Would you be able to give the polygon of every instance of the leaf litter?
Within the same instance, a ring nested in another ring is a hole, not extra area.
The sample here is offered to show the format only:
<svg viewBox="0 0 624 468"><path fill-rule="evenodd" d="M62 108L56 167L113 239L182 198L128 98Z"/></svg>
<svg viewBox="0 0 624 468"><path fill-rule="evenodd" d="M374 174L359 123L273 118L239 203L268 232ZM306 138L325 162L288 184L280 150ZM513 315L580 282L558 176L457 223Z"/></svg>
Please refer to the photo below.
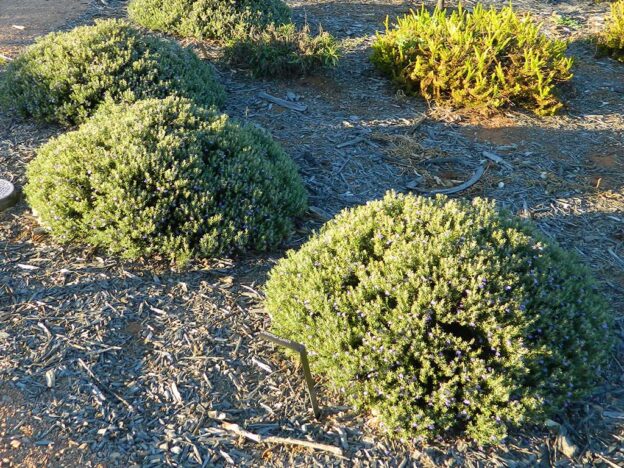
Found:
<svg viewBox="0 0 624 468"><path fill-rule="evenodd" d="M196 264L180 273L154 260L132 263L119 261L87 248L58 246L49 240L23 202L0 215L0 389L19 392L42 425L29 444L33 447L51 447L58 436L89 452L90 459L114 465L285 465L436 466L458 464L469 466L534 466L538 464L621 466L624 462L624 405L622 348L613 355L613 375L588 398L542 428L528 427L513 431L505 446L495 449L479 448L461 440L437 440L424 446L387 440L378 432L374 415L354 412L339 395L328 394L317 376L322 419L313 418L300 369L273 345L257 338L270 324L262 305L262 286L269 268L282 253ZM225 67L218 70L230 93L228 113L269 129L299 164L311 197L311 212L286 247L295 247L338 210L380 197L387 188L405 191L421 186L443 188L465 179L485 159L493 163L483 177L461 196L492 196L509 209L535 221L544 233L577 252L593 267L616 311L624 310L624 269L616 259L624 257L624 175L621 158L615 158L616 168L600 166L605 157L592 158L595 151L622 155L624 129L620 71L608 60L595 61L586 46L576 44L572 50L581 60L572 91L568 91L569 113L544 121L515 111L485 119L427 106L417 99L408 99L375 73L366 58L367 48L382 18L405 12L410 3L397 0L291 1L296 21L318 22L342 40L346 49L342 65L332 74L289 82L258 82ZM33 157L35 148L59 131L0 113L0 176L23 185L25 164ZM575 8L584 12L581 23L590 28L607 7L582 3L561 6L526 0L515 6L544 13ZM91 11L100 16L123 16L123 2L110 1ZM435 158L454 158L463 164L422 165ZM624 319L618 315L616 332L624 338ZM287 107L266 101L267 94ZM213 54L211 47L190 43ZM10 438L18 429L8 428Z"/></svg>

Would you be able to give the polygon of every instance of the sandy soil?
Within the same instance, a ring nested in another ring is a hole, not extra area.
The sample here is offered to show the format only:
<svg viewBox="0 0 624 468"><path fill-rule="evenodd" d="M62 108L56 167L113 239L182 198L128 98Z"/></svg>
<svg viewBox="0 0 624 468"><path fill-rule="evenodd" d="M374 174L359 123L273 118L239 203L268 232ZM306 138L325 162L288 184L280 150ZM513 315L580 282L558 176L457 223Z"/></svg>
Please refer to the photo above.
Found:
<svg viewBox="0 0 624 468"><path fill-rule="evenodd" d="M74 18L79 18L88 8L91 0L1 0L0 5L0 54L12 56L22 47L34 41L36 37L63 27Z"/></svg>

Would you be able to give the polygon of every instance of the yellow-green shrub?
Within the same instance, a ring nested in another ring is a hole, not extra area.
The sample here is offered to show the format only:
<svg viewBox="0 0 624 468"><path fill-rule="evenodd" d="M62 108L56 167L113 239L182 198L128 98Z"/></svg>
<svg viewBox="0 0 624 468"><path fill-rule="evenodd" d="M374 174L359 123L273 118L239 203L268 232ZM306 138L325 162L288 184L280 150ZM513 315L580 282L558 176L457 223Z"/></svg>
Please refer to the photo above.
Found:
<svg viewBox="0 0 624 468"><path fill-rule="evenodd" d="M431 14L423 8L398 19L396 26L390 27L387 21L385 34L379 34L373 46L373 62L410 94L420 93L428 100L469 108L493 109L511 105L522 105L541 115L554 113L563 106L554 93L556 84L570 79L571 59L565 57L566 43L546 38L529 15L518 16L510 5L498 11L494 8L486 9L479 3L471 13L460 7L451 13L437 9Z"/></svg>
<svg viewBox="0 0 624 468"><path fill-rule="evenodd" d="M299 249L291 252L272 270L265 290L274 333L302 343L309 349L314 369L327 377L328 384L361 408L375 410L389 433L406 438L462 432L481 442L494 442L504 436L508 426L539 421L591 390L610 350L613 318L588 271L576 257L545 238L533 225L495 208L494 203L483 199L465 202L439 197L434 199L389 193L384 199L342 212Z"/></svg>
<svg viewBox="0 0 624 468"><path fill-rule="evenodd" d="M153 99L139 101L131 105L107 103L90 119L76 130L62 135L45 144L28 167L25 193L30 204L54 237L62 242L77 241L104 248L128 258L155 254L182 262L192 257L209 257L252 249L264 250L275 246L291 232L294 218L306 209L306 194L295 164L268 134L251 126L243 125L213 111L199 107L187 99L170 97L163 100Z"/></svg>
<svg viewBox="0 0 624 468"><path fill-rule="evenodd" d="M162 98L173 94L194 99L198 104L206 106L222 105L225 95L222 86L216 81L210 64L202 61L190 50L182 47L173 41L146 35L124 21L117 20L97 21L95 25L78 27L68 32L52 33L43 37L8 65L0 86L0 99L6 106L14 108L22 114L42 120L71 125L82 122L94 113L105 100L129 102L152 97Z"/></svg>
<svg viewBox="0 0 624 468"><path fill-rule="evenodd" d="M611 5L610 15L607 18L605 28L603 32L599 37L598 44L600 52L611 56L617 60L624 62L624 0L619 0Z"/></svg>
<svg viewBox="0 0 624 468"><path fill-rule="evenodd" d="M310 30L307 25L299 31L293 23L280 26L271 25L266 28L253 30L229 42L225 50L225 58L232 64L242 68L249 68L254 75L264 77L286 77L307 75L324 68L334 67L337 63L339 58L338 47L334 38L328 33L321 30L316 36L310 34Z"/></svg>

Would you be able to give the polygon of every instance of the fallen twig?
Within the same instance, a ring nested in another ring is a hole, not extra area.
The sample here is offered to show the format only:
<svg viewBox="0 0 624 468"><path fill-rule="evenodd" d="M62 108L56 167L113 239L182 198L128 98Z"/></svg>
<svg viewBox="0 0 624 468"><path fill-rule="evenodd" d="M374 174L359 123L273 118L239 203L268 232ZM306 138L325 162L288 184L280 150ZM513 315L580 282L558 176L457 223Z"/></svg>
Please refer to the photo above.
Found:
<svg viewBox="0 0 624 468"><path fill-rule="evenodd" d="M621 267L624 268L624 260L616 254L616 253L612 248L608 248L607 250L614 258Z"/></svg>
<svg viewBox="0 0 624 468"><path fill-rule="evenodd" d="M308 107L307 105L297 103L285 100L268 94L269 93L261 92L258 95L259 97L268 101L286 108L300 112L306 111Z"/></svg>
<svg viewBox="0 0 624 468"><path fill-rule="evenodd" d="M506 168L506 169L513 170L513 166L498 155L494 153L486 151L483 151L482 154L483 156L499 165L500 165Z"/></svg>
<svg viewBox="0 0 624 468"><path fill-rule="evenodd" d="M430 189L414 187L413 190L426 195L444 194L447 195L457 193L467 189L478 182L481 178L485 172L485 166L480 164L477 168L471 178L459 185L446 189Z"/></svg>
<svg viewBox="0 0 624 468"><path fill-rule="evenodd" d="M606 458L600 454L598 453L594 453L594 455L595 455L610 466L614 468L619 468L619 465L616 464Z"/></svg>
<svg viewBox="0 0 624 468"><path fill-rule="evenodd" d="M83 368L91 379L104 391L112 396L127 407L130 412L134 412L134 407L123 398L116 393L106 387L80 357L77 361L79 365ZM99 390L101 389L95 387Z"/></svg>
<svg viewBox="0 0 624 468"><path fill-rule="evenodd" d="M247 439L251 440L257 443L269 443L301 446L328 452L338 456L343 456L343 451L341 448L330 445L307 441L307 440L289 438L274 436L264 436L246 431L236 424L224 422L221 426L226 430L232 432Z"/></svg>
<svg viewBox="0 0 624 468"><path fill-rule="evenodd" d="M337 149L341 149L348 146L355 145L366 140L365 139L364 137L357 137L353 139L337 145L336 146Z"/></svg>
<svg viewBox="0 0 624 468"><path fill-rule="evenodd" d="M426 114L422 114L421 116L415 119L411 126L411 129L407 132L410 134L414 134L416 131L420 126L427 118Z"/></svg>

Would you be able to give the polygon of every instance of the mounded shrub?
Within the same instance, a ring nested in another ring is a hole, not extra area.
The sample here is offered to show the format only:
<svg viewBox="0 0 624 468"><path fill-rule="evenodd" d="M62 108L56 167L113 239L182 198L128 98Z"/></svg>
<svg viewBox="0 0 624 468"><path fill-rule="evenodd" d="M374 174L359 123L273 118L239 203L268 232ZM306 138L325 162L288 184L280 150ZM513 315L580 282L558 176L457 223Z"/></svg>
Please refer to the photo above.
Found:
<svg viewBox="0 0 624 468"><path fill-rule="evenodd" d="M230 39L246 32L253 27L262 28L274 23L281 24L288 22L290 18L290 10L282 0L132 0L128 7L129 17L138 24L150 29L202 40L210 39L220 41Z"/></svg>
<svg viewBox="0 0 624 468"><path fill-rule="evenodd" d="M532 225L495 209L494 203L480 198L470 203L440 197L433 199L388 193L384 199L342 212L299 250L290 252L272 271L266 287L268 309L274 333L303 343L310 353L314 370L323 374L333 388L344 393L359 407L372 410L392 436L423 438L450 433L462 433L484 444L502 439L508 426L532 421L567 405L590 389L610 348L609 330L613 321L586 268L574 257L540 235Z"/></svg>
<svg viewBox="0 0 624 468"><path fill-rule="evenodd" d="M205 106L222 105L225 96L223 88L216 81L210 65L202 61L191 51L172 41L145 35L125 22L118 20L97 21L93 26L78 27L68 32L52 33L41 38L16 59L9 64L0 88L0 99L7 105L15 108L23 114L42 120L70 125L84 121L106 100L132 102L140 99L154 97L161 98L173 94L194 99L198 103Z"/></svg>
<svg viewBox="0 0 624 468"><path fill-rule="evenodd" d="M459 8L451 13L437 8L432 14L423 8L398 19L397 25L392 27L386 21L386 33L378 35L373 47L372 60L382 72L388 75L409 94L420 94L428 100L460 107L488 110L513 105L525 106L540 115L553 114L563 106L555 94L556 85L571 78L572 58L565 58L566 42L548 39L529 15L518 16L510 5L498 11L494 8L486 9L479 3L471 13L463 9L460 4Z"/></svg>
<svg viewBox="0 0 624 468"><path fill-rule="evenodd" d="M28 166L25 193L33 210L55 238L63 242L78 241L103 248L128 258L155 254L183 263L191 257L209 257L252 249L264 250L276 245L289 234L293 226L293 218L306 209L306 195L295 164L273 140L263 131L231 121L228 117L197 106L190 100L171 97L163 100L153 99L139 101L131 105L109 103L78 129L51 140L39 150L37 156Z"/></svg>
<svg viewBox="0 0 624 468"><path fill-rule="evenodd" d="M324 68L336 67L339 58L338 47L334 38L328 33L320 30L318 35L314 36L310 34L310 30L307 25L299 31L293 23L280 26L271 25L263 29L257 29L231 41L225 49L225 59L237 67L250 69L255 76L264 77L288 77L309 75Z"/></svg>
<svg viewBox="0 0 624 468"><path fill-rule="evenodd" d="M610 55L615 59L624 62L624 0L619 0L611 4L610 14L607 18L604 30L598 39L598 43L599 51L603 54Z"/></svg>

